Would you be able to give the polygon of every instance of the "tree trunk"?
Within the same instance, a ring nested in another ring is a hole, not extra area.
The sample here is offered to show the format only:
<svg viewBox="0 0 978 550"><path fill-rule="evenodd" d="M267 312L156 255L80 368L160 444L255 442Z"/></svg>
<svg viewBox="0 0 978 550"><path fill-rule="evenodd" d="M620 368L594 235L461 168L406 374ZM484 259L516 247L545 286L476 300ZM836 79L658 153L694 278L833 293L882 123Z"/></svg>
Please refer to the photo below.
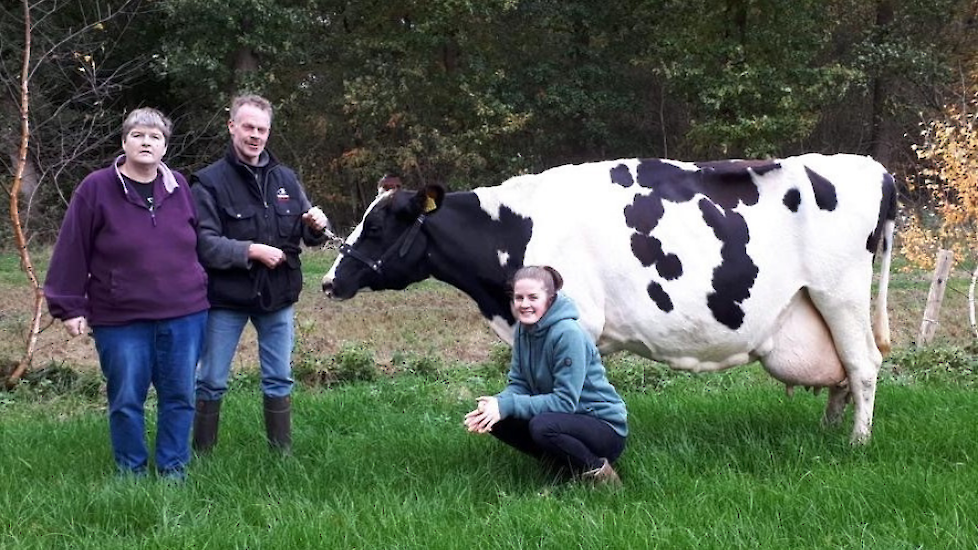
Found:
<svg viewBox="0 0 978 550"><path fill-rule="evenodd" d="M892 127L889 123L888 110L886 106L890 78L886 69L881 67L872 84L872 120L870 140L871 148L871 155L884 166L889 164L892 158L892 145L891 141ZM877 39L879 43L886 43L889 39L889 31L888 26L893 22L894 16L893 0L879 0L877 4L876 24L875 22Z"/></svg>
<svg viewBox="0 0 978 550"><path fill-rule="evenodd" d="M248 74L257 71L259 67L259 60L257 52L253 48L246 46L240 46L233 52L231 61L234 77L235 92L240 91L242 84L243 77ZM244 35L250 32L254 25L250 19L245 19L240 26L241 34Z"/></svg>

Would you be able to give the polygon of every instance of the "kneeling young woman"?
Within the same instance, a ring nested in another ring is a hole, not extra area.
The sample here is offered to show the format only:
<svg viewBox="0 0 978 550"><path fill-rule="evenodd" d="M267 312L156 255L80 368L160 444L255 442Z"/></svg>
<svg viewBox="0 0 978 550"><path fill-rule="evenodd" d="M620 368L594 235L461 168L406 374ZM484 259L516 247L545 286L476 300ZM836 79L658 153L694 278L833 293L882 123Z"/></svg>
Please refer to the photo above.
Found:
<svg viewBox="0 0 978 550"><path fill-rule="evenodd" d="M517 321L508 386L498 395L479 397L477 408L465 415L464 424L471 433L489 433L515 448L597 484L620 485L620 480L612 465L624 450L627 433L627 416L624 402L608 380L598 349L578 322L579 314L573 302L559 292L563 282L558 272L549 266L529 266L519 269L513 279L513 308Z"/></svg>

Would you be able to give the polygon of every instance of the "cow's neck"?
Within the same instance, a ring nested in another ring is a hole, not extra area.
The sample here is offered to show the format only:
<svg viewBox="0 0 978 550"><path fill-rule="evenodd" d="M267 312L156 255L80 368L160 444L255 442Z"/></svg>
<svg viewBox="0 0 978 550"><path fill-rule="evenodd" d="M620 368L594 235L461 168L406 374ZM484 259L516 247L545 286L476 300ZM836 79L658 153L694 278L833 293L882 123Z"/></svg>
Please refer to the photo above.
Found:
<svg viewBox="0 0 978 550"><path fill-rule="evenodd" d="M454 286L475 300L482 315L491 320L498 316L511 324L515 321L510 310L507 282L522 264L533 223L503 207L498 219L494 219L480 207L477 196L470 192L448 194L439 213L430 217L426 228L429 238L429 262L432 276Z"/></svg>

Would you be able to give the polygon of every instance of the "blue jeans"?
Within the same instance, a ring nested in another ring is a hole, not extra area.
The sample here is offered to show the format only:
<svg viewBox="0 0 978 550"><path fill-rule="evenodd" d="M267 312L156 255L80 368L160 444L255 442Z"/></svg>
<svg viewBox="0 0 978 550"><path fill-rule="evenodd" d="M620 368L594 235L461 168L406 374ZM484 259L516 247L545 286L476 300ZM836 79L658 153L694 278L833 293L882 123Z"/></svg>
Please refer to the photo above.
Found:
<svg viewBox="0 0 978 550"><path fill-rule="evenodd" d="M216 308L210 309L205 340L197 373L197 399L212 401L221 399L227 390L232 361L245 325L250 320L257 331L262 392L269 397L284 397L291 393L293 382L291 370L291 356L294 332L293 323L293 305L268 313L257 313L239 310Z"/></svg>
<svg viewBox="0 0 978 550"><path fill-rule="evenodd" d="M207 320L207 310L190 315L162 320L138 321L118 326L96 326L92 328L102 371L107 383L110 437L115 461L120 471L141 474L147 470L148 454L145 438L144 406L150 384L156 389L158 403L155 460L157 469L163 473L181 472L190 461L190 436L194 413L194 370L198 360Z"/></svg>

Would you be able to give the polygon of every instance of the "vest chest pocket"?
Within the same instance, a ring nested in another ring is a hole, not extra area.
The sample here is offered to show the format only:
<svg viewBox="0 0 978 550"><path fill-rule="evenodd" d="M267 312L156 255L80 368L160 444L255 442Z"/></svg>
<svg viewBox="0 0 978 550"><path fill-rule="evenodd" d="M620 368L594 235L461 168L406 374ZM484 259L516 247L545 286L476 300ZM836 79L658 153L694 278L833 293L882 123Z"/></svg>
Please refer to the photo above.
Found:
<svg viewBox="0 0 978 550"><path fill-rule="evenodd" d="M253 240L258 237L257 216L257 209L250 207L237 208L233 206L223 206L225 230L225 236L231 239L240 240Z"/></svg>
<svg viewBox="0 0 978 550"><path fill-rule="evenodd" d="M275 212L279 234L279 236L287 239L292 237L301 235L300 218L302 213L300 210L299 205L290 201L275 204Z"/></svg>

